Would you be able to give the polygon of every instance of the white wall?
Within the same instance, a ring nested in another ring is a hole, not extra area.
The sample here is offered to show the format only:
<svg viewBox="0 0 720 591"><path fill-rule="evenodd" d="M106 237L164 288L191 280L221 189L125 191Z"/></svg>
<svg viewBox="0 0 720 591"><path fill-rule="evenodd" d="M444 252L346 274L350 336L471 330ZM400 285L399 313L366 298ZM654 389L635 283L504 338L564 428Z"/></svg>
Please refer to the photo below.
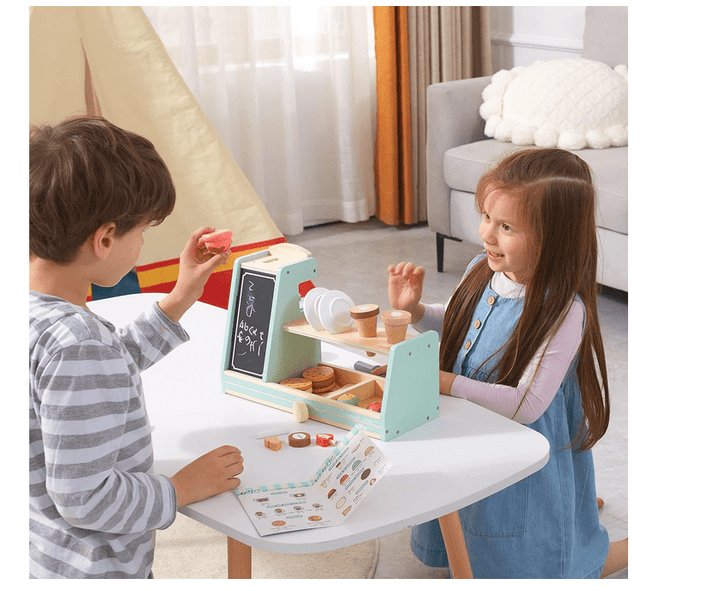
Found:
<svg viewBox="0 0 720 591"><path fill-rule="evenodd" d="M582 42L585 6L540 7L536 6L492 6L490 10L490 22L493 72L518 66L527 66L538 60L546 60L580 56L582 49Z"/></svg>

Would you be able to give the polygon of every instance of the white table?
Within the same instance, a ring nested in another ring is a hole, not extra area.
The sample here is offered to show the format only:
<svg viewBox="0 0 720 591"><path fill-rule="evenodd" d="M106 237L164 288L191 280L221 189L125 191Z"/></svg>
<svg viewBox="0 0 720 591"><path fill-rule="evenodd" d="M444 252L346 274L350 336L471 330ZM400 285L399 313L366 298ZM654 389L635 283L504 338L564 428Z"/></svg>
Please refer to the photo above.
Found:
<svg viewBox="0 0 720 591"><path fill-rule="evenodd" d="M316 530L299 531L260 537L233 491L181 508L180 512L228 536L229 577L249 577L250 547L277 552L302 554L328 551L373 539L440 517L449 554L455 555L454 543L460 543L459 554L467 558L463 539L448 540L447 528L459 530L456 511L507 487L542 468L549 458L549 443L541 434L464 400L440 396L440 417L388 442L375 441L393 465L345 524ZM312 445L306 448L292 448L286 445L278 453L265 448L257 433L281 427L310 433L329 432L340 438L347 432L312 420L298 425L288 413L223 393L221 383L221 360L227 310L197 302L180 321L192 339L142 375L148 414L153 430L156 472L170 476L200 455L226 443L242 450L245 468L240 477L243 487L308 479L328 455L328 449ZM94 301L88 307L120 328L161 298L163 294L140 294ZM349 368L365 356L323 343L323 361ZM451 563L454 576L459 577L462 566Z"/></svg>

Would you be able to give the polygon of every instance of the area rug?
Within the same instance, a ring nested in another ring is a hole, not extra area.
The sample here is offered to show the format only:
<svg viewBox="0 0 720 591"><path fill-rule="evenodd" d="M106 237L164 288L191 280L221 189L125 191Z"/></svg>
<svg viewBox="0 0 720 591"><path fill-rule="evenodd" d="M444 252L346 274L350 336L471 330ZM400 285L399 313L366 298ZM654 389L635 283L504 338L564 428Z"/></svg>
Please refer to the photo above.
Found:
<svg viewBox="0 0 720 591"><path fill-rule="evenodd" d="M179 513L174 524L166 530L157 531L155 558L152 575L157 579L227 579L227 538L222 534ZM330 552L311 554L282 554L252 549L253 574L253 579L353 579L374 578L378 556L378 541L374 540Z"/></svg>

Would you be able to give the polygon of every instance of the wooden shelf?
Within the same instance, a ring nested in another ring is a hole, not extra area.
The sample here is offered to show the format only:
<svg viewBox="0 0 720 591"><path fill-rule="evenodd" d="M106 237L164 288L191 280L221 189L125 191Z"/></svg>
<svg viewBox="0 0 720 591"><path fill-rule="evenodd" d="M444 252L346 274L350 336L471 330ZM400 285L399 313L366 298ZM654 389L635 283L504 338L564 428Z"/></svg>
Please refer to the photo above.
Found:
<svg viewBox="0 0 720 591"><path fill-rule="evenodd" d="M393 345L387 344L385 328L378 326L377 331L377 336L372 338L361 337L356 327L347 331L336 334L332 334L327 331L318 331L311 327L304 317L295 321L283 325L283 330L291 333L309 337L319 340L334 344L345 344L363 350L386 355L388 354ZM413 339L413 335L407 335L405 340Z"/></svg>

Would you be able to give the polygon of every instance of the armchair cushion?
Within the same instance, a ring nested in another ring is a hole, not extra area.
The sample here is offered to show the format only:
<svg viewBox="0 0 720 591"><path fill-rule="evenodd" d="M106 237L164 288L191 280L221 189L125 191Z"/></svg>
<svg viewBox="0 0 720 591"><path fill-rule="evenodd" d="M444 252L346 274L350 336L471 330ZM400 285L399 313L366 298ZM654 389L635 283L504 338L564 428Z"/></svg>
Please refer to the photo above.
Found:
<svg viewBox="0 0 720 591"><path fill-rule="evenodd" d="M601 62L582 58L571 58L537 62L531 66L502 70L491 77L491 83L483 90L480 114L486 122L484 134L489 137L519 145L536 145L540 147L558 147L570 150L578 150L587 147L598 149L628 145L628 67L620 64L613 69Z"/></svg>
<svg viewBox="0 0 720 591"><path fill-rule="evenodd" d="M597 189L597 225L612 231L628 235L628 147L619 147L606 150L573 151L589 165L593 172ZM455 147L447 150L443 156L444 180L449 189L473 195L482 174L499 161L509 152L520 148L510 144L494 140L485 140Z"/></svg>

